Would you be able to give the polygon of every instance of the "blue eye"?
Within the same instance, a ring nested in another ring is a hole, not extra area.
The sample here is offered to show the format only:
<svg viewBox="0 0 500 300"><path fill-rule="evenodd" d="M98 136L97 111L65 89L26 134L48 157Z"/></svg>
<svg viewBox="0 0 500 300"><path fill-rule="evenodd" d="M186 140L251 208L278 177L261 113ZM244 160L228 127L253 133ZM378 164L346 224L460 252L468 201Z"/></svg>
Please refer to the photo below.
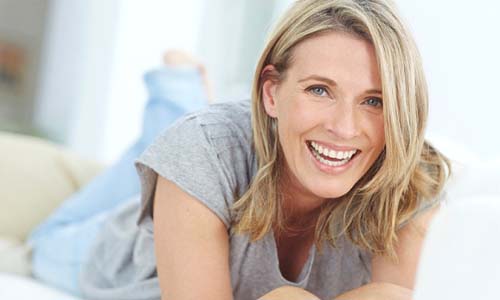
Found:
<svg viewBox="0 0 500 300"><path fill-rule="evenodd" d="M365 103L371 106L378 107L382 107L382 99L376 97L372 97L365 100Z"/></svg>
<svg viewBox="0 0 500 300"><path fill-rule="evenodd" d="M313 87L309 87L307 90L317 96L325 96L327 95L327 91L324 87L320 86L311 86Z"/></svg>

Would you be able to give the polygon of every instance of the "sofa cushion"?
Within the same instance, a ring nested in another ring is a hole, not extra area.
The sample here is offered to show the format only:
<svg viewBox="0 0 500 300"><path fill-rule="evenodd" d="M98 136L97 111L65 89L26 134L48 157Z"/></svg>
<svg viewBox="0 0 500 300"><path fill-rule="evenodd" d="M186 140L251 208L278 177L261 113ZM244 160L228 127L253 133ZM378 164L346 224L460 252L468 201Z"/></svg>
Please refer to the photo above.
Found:
<svg viewBox="0 0 500 300"><path fill-rule="evenodd" d="M102 168L96 163L80 158L59 146L41 139L13 134L0 132L0 182L2 187L0 191L0 235L17 239L22 241L33 228L49 215L51 211L59 205L64 199L77 190L99 172Z"/></svg>
<svg viewBox="0 0 500 300"><path fill-rule="evenodd" d="M28 245L20 241L10 237L4 237L0 236L0 272L11 273L21 275L27 275L31 274L30 249Z"/></svg>
<svg viewBox="0 0 500 300"><path fill-rule="evenodd" d="M63 299L66 300L79 300L79 298L73 296L41 284L35 280L30 278L4 273L0 273L0 286L2 287L0 290L0 299L26 299L49 300Z"/></svg>

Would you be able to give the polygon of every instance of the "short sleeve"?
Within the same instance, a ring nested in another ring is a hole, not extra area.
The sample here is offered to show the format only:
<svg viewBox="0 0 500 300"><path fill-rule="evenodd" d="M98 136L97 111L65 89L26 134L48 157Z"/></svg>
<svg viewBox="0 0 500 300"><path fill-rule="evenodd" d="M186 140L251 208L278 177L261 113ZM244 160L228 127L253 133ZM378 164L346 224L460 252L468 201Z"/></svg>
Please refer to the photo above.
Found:
<svg viewBox="0 0 500 300"><path fill-rule="evenodd" d="M202 126L195 115L188 115L174 124L156 139L136 161L136 166L141 182L141 196L142 210L139 220L139 224L152 221L152 204L158 175L174 183L180 188L201 202L219 217L228 229L231 222L230 209L232 198L230 184L223 171L216 152Z"/></svg>

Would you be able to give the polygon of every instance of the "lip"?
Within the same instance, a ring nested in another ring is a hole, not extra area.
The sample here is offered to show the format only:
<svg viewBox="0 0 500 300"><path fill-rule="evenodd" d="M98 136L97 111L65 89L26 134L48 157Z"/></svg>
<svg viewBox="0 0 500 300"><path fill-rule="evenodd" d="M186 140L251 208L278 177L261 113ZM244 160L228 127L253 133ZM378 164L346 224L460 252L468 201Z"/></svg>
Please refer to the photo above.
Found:
<svg viewBox="0 0 500 300"><path fill-rule="evenodd" d="M339 149L339 151L346 151L355 150L359 151L350 161L343 165L339 166L329 166L322 163L315 158L310 149L308 143L305 144L306 149L313 164L321 171L330 175L336 175L342 173L348 169L356 162L361 151L358 149L349 147L343 147L339 148L331 147L335 150ZM315 141L313 141L319 144L329 147L329 144L322 143ZM307 141L310 142L312 141Z"/></svg>

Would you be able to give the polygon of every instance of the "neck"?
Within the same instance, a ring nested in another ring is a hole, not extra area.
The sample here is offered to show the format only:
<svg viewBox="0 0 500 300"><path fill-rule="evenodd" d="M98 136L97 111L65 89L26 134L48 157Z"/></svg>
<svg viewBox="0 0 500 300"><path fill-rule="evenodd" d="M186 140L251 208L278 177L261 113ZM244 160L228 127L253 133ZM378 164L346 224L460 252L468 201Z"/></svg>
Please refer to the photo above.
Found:
<svg viewBox="0 0 500 300"><path fill-rule="evenodd" d="M283 196L282 203L282 208L285 220L285 226L290 233L300 234L313 232L323 204L325 203L326 199L321 198L301 190L297 189L297 182L292 182L293 179L284 177L280 185L280 190Z"/></svg>
<svg viewBox="0 0 500 300"><path fill-rule="evenodd" d="M283 211L285 222L286 229L292 232L300 233L301 232L309 232L314 231L317 219L318 219L321 208L319 207L313 209L309 207L305 208L298 207L298 205L293 205L298 201L294 198L285 197L283 202Z"/></svg>
<svg viewBox="0 0 500 300"><path fill-rule="evenodd" d="M279 189L283 197L283 208L289 217L295 217L299 218L304 217L309 217L318 213L321 207L327 199L319 197L311 192L304 189L296 177L292 174L290 169L286 166L283 175L284 175L280 180L279 185Z"/></svg>

